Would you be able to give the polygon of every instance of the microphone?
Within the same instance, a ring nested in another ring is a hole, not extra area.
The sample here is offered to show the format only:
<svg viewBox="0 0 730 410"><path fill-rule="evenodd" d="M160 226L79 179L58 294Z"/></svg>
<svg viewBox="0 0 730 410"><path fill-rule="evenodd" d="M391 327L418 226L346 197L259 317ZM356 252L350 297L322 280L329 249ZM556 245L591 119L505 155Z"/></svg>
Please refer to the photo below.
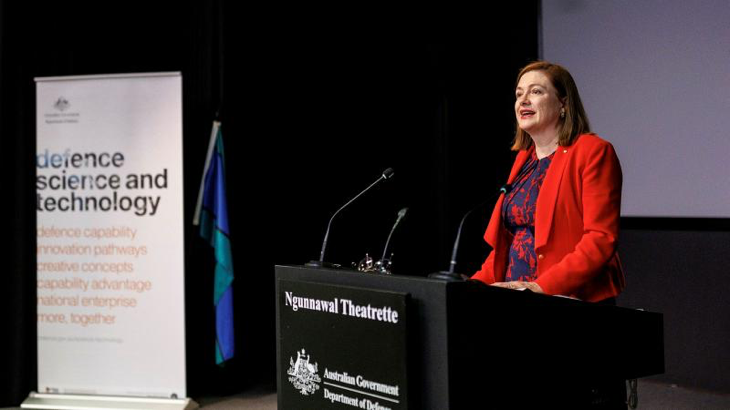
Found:
<svg viewBox="0 0 730 410"><path fill-rule="evenodd" d="M429 278L439 279L447 281L462 281L461 276L454 272L455 267L457 262L456 257L460 240L460 236L462 231L463 225L468 216L472 214L476 210L480 208L486 204L491 202L502 194L508 195L525 176L536 168L536 162L522 169L515 178L512 184L505 184L493 195L484 201L475 206L466 213L462 218L459 225L453 247L449 269L448 271L442 271L430 274Z"/></svg>
<svg viewBox="0 0 730 410"><path fill-rule="evenodd" d="M311 261L304 266L317 267L334 267L336 266L324 262L324 256L328 240L331 224L336 215L349 205L366 192L382 181L389 179L395 174L392 168L388 168L383 171L380 177L357 195L337 210L332 216L329 221L323 242L320 254L320 257L318 261Z"/></svg>
<svg viewBox="0 0 730 410"><path fill-rule="evenodd" d="M429 278L439 279L447 281L463 281L460 275L454 272L456 264L456 257L463 225L468 216L472 214L476 210L488 203L492 201L502 193L508 193L512 188L507 184L499 189L497 193L470 209L462 218L459 225L453 247L452 252L449 270L447 271L442 271L430 274Z"/></svg>
<svg viewBox="0 0 730 410"><path fill-rule="evenodd" d="M528 166L522 169L514 179L513 183L508 183L502 186L499 191L504 193L505 195L512 191L513 188L520 183L523 178L524 178L530 173L537 167L537 161L531 161Z"/></svg>
<svg viewBox="0 0 730 410"><path fill-rule="evenodd" d="M386 265L386 258L387 252L391 238L398 225L405 216L409 208L406 207L401 209L398 213L398 217L391 230L388 236L379 265L381 272L387 272Z"/></svg>

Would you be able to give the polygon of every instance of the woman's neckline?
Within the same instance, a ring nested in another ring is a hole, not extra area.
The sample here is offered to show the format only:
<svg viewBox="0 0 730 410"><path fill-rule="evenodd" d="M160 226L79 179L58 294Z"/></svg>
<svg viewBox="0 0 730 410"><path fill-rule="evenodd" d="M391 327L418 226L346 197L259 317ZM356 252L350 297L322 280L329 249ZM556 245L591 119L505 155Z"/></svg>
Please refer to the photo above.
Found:
<svg viewBox="0 0 730 410"><path fill-rule="evenodd" d="M541 158L538 156L536 148L534 151L533 149L533 155L532 153L533 158L539 161L544 159L553 157L558 147L556 146L554 150L549 154Z"/></svg>

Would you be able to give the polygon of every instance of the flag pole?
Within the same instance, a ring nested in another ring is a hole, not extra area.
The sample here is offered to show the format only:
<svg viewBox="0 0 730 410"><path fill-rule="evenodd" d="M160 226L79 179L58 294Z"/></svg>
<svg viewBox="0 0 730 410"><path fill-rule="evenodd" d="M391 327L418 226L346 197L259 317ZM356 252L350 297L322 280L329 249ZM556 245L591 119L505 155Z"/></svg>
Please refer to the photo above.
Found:
<svg viewBox="0 0 730 410"><path fill-rule="evenodd" d="M193 225L198 226L199 224L200 212L201 212L204 193L205 178L207 174L212 156L213 151L215 147L215 141L218 130L221 124L218 120L213 121L213 125L210 137L209 144L206 157L206 160L201 180L198 198L197 199L195 211L193 219Z"/></svg>

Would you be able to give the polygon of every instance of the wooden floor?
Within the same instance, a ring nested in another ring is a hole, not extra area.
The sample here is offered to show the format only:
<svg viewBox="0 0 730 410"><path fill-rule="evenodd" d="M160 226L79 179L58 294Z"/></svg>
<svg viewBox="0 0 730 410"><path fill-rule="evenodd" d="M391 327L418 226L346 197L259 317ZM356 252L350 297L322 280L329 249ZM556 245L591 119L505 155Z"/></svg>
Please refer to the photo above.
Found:
<svg viewBox="0 0 730 410"><path fill-rule="evenodd" d="M203 397L196 400L202 409L211 410L236 410L240 409L253 410L277 410L276 392L270 388L254 388L246 392L234 396L224 397Z"/></svg>
<svg viewBox="0 0 730 410"><path fill-rule="evenodd" d="M725 410L730 409L730 394L726 394L690 389L674 385L651 380L639 380L638 410ZM203 409L210 410L277 410L276 393L270 388L253 388L246 392L231 396L223 397L210 397L194 398ZM3 409L20 409L18 406Z"/></svg>
<svg viewBox="0 0 730 410"><path fill-rule="evenodd" d="M678 386L650 380L640 380L638 386L638 409L643 410L725 410L730 409L730 394L726 394L689 389ZM198 402L203 409L220 410L248 409L253 410L273 410L277 409L275 392L260 389L229 397L221 398L202 398Z"/></svg>

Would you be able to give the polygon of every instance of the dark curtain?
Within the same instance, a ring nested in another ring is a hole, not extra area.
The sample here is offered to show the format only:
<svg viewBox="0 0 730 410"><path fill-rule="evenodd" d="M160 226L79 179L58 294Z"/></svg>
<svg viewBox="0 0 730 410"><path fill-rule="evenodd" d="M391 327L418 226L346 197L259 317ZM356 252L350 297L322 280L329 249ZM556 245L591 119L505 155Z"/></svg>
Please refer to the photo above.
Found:
<svg viewBox="0 0 730 410"><path fill-rule="evenodd" d="M6 277L0 295L7 331L2 333L8 346L0 351L0 405L17 405L36 385L35 250L35 92L33 77L134 72L181 71L183 75L184 132L186 312L188 394L193 397L234 393L259 383L273 386L275 373L274 264L299 264L317 258L328 219L336 209L377 178L385 167L394 167L395 177L360 199L334 220L326 260L349 265L368 253L378 258L399 209L409 207L409 213L391 241L395 274L424 275L447 267L456 226L463 213L492 194L505 179L513 156L508 148L513 130L513 81L519 67L537 57L538 2L530 2L490 11L463 10L453 14L437 9L362 10L352 6L337 9L248 5L241 1L97 2L91 8L73 3L0 2L0 146L4 155L1 177L5 192L3 206L9 242L2 250ZM214 365L214 321L212 301L213 254L191 225L212 119L222 119L226 149L232 246L234 255L237 356L224 367ZM470 272L477 269L488 251L481 238L490 206L471 218L463 235L459 271Z"/></svg>
<svg viewBox="0 0 730 410"><path fill-rule="evenodd" d="M24 70L22 47L15 41L19 33L14 31L10 20L15 11L6 1L0 4L0 144L3 157L0 174L3 189L2 212L6 220L4 232L5 238L0 256L3 262L3 284L0 296L0 310L4 317L0 347L0 405L17 405L34 386L36 375L35 279L34 251L35 247L34 172L33 166L35 145L31 120L34 100L31 86L18 80Z"/></svg>

